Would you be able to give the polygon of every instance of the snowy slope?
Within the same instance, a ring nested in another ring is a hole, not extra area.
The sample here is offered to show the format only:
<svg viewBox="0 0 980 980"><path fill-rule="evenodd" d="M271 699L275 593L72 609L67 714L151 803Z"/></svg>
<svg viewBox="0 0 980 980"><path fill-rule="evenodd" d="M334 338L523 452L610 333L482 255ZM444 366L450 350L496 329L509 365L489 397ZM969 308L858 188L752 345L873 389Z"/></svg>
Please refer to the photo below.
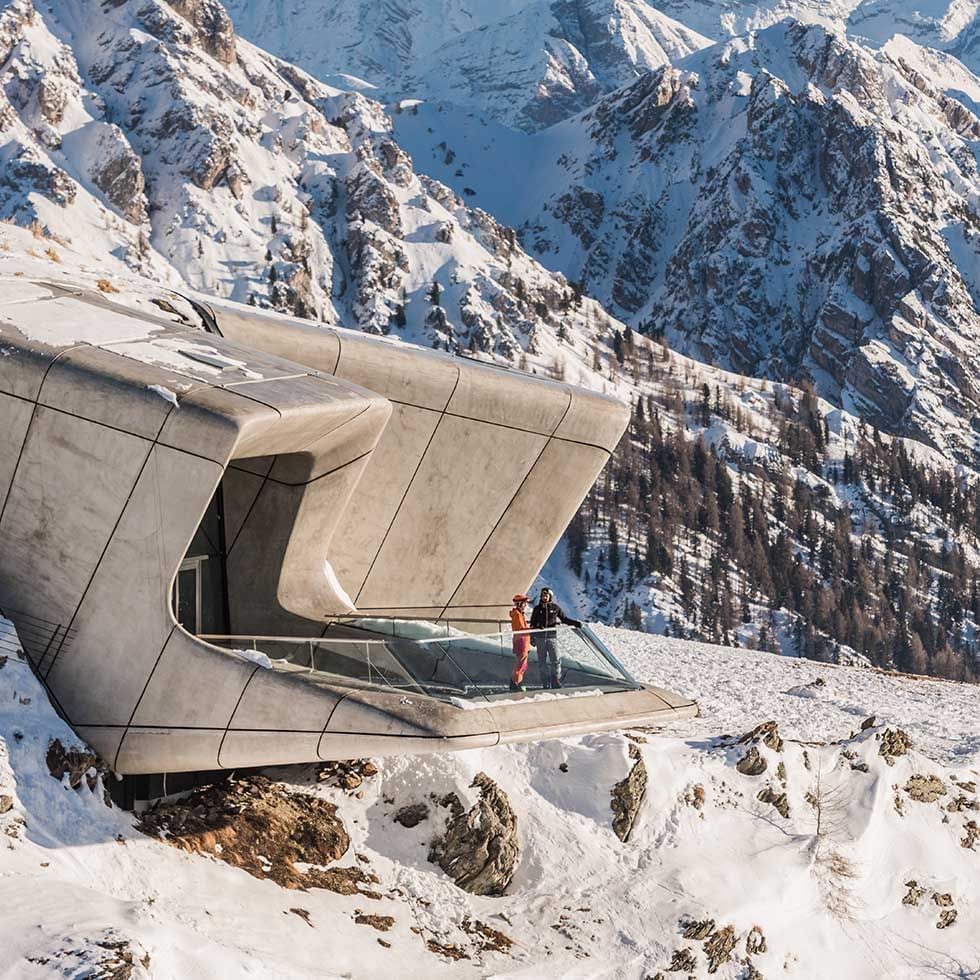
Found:
<svg viewBox="0 0 980 980"><path fill-rule="evenodd" d="M526 131L541 128L589 106L598 95L711 42L642 0L515 0L504 2L417 0L410 3L316 0L288 4L257 4L249 0L231 0L226 5L240 34L326 81L347 86L351 75L370 83L373 95L391 100L409 97L448 102L481 112L486 117Z"/></svg>
<svg viewBox="0 0 980 980"><path fill-rule="evenodd" d="M12 805L0 818L4 844L0 859L0 966L9 977L107 976L161 980L207 977L537 977L644 978L662 974L686 949L685 975L726 980L744 976L914 980L930 974L972 976L978 965L980 851L961 844L975 818L978 745L973 723L980 707L976 688L832 668L607 630L603 635L643 678L668 682L702 699L704 716L667 733L607 734L449 755L390 760L350 793L317 781L314 771L298 768L273 772L287 787L336 803L352 844L336 867L359 867L376 876L378 897L281 888L207 854L188 854L134 830L132 815L103 805L101 784L73 789L49 775L44 759L51 738L74 744L25 664L12 651L0 671L0 797ZM456 793L469 804L473 777L482 770L502 788L515 811L521 855L513 881L504 897L475 897L462 891L425 856L441 817L429 794ZM641 758L647 771L647 791L625 844L613 834L609 791ZM910 733L916 748L890 761L882 753L884 725L853 735L868 710ZM431 814L410 830L391 821L400 806L427 802ZM742 744L722 734L741 735L768 717L777 720L783 745L762 733ZM944 794L931 803L917 801L915 776L939 778ZM471 930L474 919L503 934L513 945L497 952ZM767 768L760 776L744 775L734 767L753 747ZM756 797L768 788L786 793L787 817ZM394 919L387 932L354 920L359 912ZM681 934L713 918L698 940ZM951 908L957 916L946 928L936 926ZM914 880L916 904L903 904ZM709 952L721 962L709 975Z"/></svg>
<svg viewBox="0 0 980 980"><path fill-rule="evenodd" d="M685 691L699 702L701 717L669 726L666 733L686 737L709 737L720 732L738 732L763 717L776 719L784 736L805 741L848 738L865 718L873 714L881 724L906 728L924 755L945 765L975 768L980 762L980 736L974 721L980 714L980 687L901 675L867 668L816 664L808 660L652 636L601 626L596 631L635 676L653 684ZM825 681L824 686L807 688L817 677Z"/></svg>

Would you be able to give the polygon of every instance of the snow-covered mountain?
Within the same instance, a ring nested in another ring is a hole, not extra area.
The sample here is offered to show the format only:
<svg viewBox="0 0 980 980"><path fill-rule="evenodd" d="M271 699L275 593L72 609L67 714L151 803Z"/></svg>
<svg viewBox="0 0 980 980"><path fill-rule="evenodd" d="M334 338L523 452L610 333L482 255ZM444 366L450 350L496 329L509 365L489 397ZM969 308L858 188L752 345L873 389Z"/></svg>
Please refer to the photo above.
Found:
<svg viewBox="0 0 980 980"><path fill-rule="evenodd" d="M917 980L928 975L974 976L980 925L978 799L977 687L879 674L606 629L603 637L641 678L698 696L703 716L664 732L628 731L444 755L277 770L247 775L141 819L104 803L108 776L56 715L8 633L0 663L0 899L0 963L9 977L86 977L121 980L353 977L584 977L614 980L677 976L724 980L765 977ZM480 885L437 863L447 845ZM467 835L448 833L462 819Z"/></svg>
<svg viewBox="0 0 980 980"><path fill-rule="evenodd" d="M369 84L370 94L388 101L406 98L445 101L522 130L538 130L588 107L602 94L710 43L708 39L670 18L644 0L455 0L413 0L406 2L315 0L288 4L258 4L248 0L229 0L226 6L241 34L324 80L344 86Z"/></svg>
<svg viewBox="0 0 980 980"><path fill-rule="evenodd" d="M326 86L237 37L224 9L214 0L190 0L174 4L133 0L107 5L91 0L11 0L0 11L0 218L36 227L95 256L111 254L145 275L305 316L452 348L465 347L516 358L561 308L581 324L583 315L567 308L572 294L562 277L547 271L524 254L511 230L412 168L412 162L390 135L390 123L378 103Z"/></svg>
<svg viewBox="0 0 980 980"><path fill-rule="evenodd" d="M972 459L977 445L972 423L980 391L964 366L980 355L980 243L976 210L980 181L973 145L980 134L980 118L944 89L957 87L929 72L926 58L904 59L909 41L876 54L821 28L787 22L691 56L676 66L665 67L604 98L591 110L538 136L532 182L549 196L523 228L527 247L644 332L665 336L671 346L744 374L789 379L809 375L824 396L886 429L911 433L963 459Z"/></svg>
<svg viewBox="0 0 980 980"><path fill-rule="evenodd" d="M396 134L421 169L464 191L479 205L520 228L525 247L547 265L558 268L618 317L696 357L749 375L791 380L812 377L820 394L884 429L912 434L970 463L977 445L973 424L978 392L965 365L978 355L980 275L977 211L980 179L973 147L980 132L980 80L953 57L898 37L876 52L817 25L786 22L706 49L651 73L601 99L591 110L537 134L519 136L441 103L404 106L393 116Z"/></svg>

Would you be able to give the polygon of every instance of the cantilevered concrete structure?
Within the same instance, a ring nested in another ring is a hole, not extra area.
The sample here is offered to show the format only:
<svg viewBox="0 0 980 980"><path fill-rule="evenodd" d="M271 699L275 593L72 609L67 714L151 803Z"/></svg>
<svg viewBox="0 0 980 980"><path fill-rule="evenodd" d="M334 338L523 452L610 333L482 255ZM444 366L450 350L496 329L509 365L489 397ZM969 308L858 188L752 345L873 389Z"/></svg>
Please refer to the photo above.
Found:
<svg viewBox="0 0 980 980"><path fill-rule="evenodd" d="M695 712L689 700L636 684L588 631L561 633L568 685L577 696L506 696L511 638L499 632L514 593L528 588L623 432L629 410L610 398L480 363L228 304L188 304L172 294L119 296L22 277L0 279L0 610L16 624L25 651L66 719L121 773L179 772L482 746L663 720Z"/></svg>

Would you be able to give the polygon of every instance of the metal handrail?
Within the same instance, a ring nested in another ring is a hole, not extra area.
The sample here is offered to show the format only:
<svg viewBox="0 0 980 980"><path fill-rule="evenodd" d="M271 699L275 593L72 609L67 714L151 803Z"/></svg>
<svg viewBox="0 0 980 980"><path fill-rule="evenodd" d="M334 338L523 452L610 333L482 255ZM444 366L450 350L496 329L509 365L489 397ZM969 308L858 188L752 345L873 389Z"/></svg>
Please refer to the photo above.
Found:
<svg viewBox="0 0 980 980"><path fill-rule="evenodd" d="M492 618L462 617L434 619L423 616L392 616L372 615L369 611L358 614L340 615L327 617L325 621L329 624L334 622L341 623L351 621L378 620L392 622L426 622L434 625L458 623L499 623L504 622L506 618L496 617Z"/></svg>
<svg viewBox="0 0 980 980"><path fill-rule="evenodd" d="M379 639L347 638L327 636L314 637L278 635L226 634L196 634L196 638L207 641L240 641L248 643L259 642L282 642L298 644L309 643L328 643L332 645L345 644L363 645L368 644L386 645L395 640L416 644L444 643L510 636L529 635L554 632L558 630L568 630L575 631L580 628L564 624L558 624L554 626L515 631L513 630L482 634L461 633L457 635L444 635L422 638L394 635ZM466 622L478 622L473 619Z"/></svg>
<svg viewBox="0 0 980 980"><path fill-rule="evenodd" d="M495 666L487 669L487 663L502 664L512 657L510 638L521 636L570 637L576 640L566 653L569 670L582 676L572 687L613 685L634 688L640 686L588 628L559 623L552 627L517 630L501 630L491 633L471 633L459 630L419 636L397 632L396 619L376 617L374 623L365 623L355 636L318 636L201 634L197 637L232 652L249 650L265 654L275 669L298 669L325 676L335 676L399 691L414 690L439 698L485 696L488 689L496 695L507 688L512 669ZM352 658L361 665L353 673L343 664ZM371 625L396 630L395 634L370 629ZM538 643L538 671L544 656ZM442 663L446 665L449 673L442 677ZM282 654L272 648L280 643ZM437 626L432 620L417 620Z"/></svg>

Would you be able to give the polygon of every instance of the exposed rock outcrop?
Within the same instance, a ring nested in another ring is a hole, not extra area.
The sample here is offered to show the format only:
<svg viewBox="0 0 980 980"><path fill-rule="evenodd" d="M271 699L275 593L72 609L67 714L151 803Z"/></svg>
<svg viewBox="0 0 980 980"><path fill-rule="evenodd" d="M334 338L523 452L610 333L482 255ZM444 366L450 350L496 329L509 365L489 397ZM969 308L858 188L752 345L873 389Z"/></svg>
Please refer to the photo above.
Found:
<svg viewBox="0 0 980 980"><path fill-rule="evenodd" d="M188 21L193 27L198 41L205 51L221 63L227 65L232 64L236 57L235 35L231 19L219 0L169 0L170 6Z"/></svg>
<svg viewBox="0 0 980 980"><path fill-rule="evenodd" d="M91 173L92 180L126 219L136 224L142 224L148 220L145 181L140 158L132 149L121 130L117 126L111 125L101 128L95 154L96 163Z"/></svg>
<svg viewBox="0 0 980 980"><path fill-rule="evenodd" d="M942 780L935 776L917 774L910 777L905 786L905 790L912 799L921 803L931 803L946 795L948 790Z"/></svg>
<svg viewBox="0 0 980 980"><path fill-rule="evenodd" d="M109 794L109 781L112 777L106 764L88 747L71 746L66 748L59 739L54 739L48 745L45 759L48 770L52 776L60 781L67 778L69 786L74 790L79 790L84 783L90 792L95 792L101 777L103 788L103 798L106 805L111 806Z"/></svg>
<svg viewBox="0 0 980 980"><path fill-rule="evenodd" d="M733 927L729 925L716 930L705 940L703 948L708 961L708 974L716 973L721 966L730 961L732 953L737 945L737 938Z"/></svg>
<svg viewBox="0 0 980 980"><path fill-rule="evenodd" d="M755 745L762 744L773 751L782 752L783 742L778 730L777 722L773 721L768 721L762 723L738 739L739 744Z"/></svg>
<svg viewBox="0 0 980 980"><path fill-rule="evenodd" d="M911 738L902 729L885 729L880 735L879 753L889 765L894 765L895 759L906 755L913 746Z"/></svg>
<svg viewBox="0 0 980 980"><path fill-rule="evenodd" d="M697 970L697 958L693 951L686 947L673 951L670 964L667 968L667 972L677 972L690 974Z"/></svg>
<svg viewBox="0 0 980 980"><path fill-rule="evenodd" d="M371 759L357 759L353 760L330 761L325 763L321 766L317 775L318 782L330 786L337 786L350 793L357 791L362 785L365 779L373 778L379 771L377 766Z"/></svg>
<svg viewBox="0 0 980 980"><path fill-rule="evenodd" d="M169 844L194 853L205 853L242 869L257 878L268 878L285 887L304 887L316 883L314 870L312 879L295 864L326 865L338 860L348 851L350 840L333 804L312 795L291 791L263 776L255 775L228 779L196 790L187 797L175 802L157 804L140 816L139 826L145 833L163 838Z"/></svg>
<svg viewBox="0 0 980 980"><path fill-rule="evenodd" d="M635 745L630 745L630 755L635 761L628 775L614 786L611 792L611 803L613 814L613 830L622 842L628 841L645 797L648 777L646 767Z"/></svg>
<svg viewBox="0 0 980 980"><path fill-rule="evenodd" d="M767 763L765 759L759 751L757 746L751 746L745 754L736 764L737 771L744 775L753 776L760 775L766 771L767 767Z"/></svg>
<svg viewBox="0 0 980 980"><path fill-rule="evenodd" d="M407 828L412 828L428 818L429 814L429 807L424 803L417 803L404 806L395 812L392 817L393 821Z"/></svg>
<svg viewBox="0 0 980 980"><path fill-rule="evenodd" d="M477 774L471 785L479 789L481 797L469 811L457 812L450 817L444 833L432 842L428 860L436 863L464 890L477 895L503 895L514 875L520 854L517 832L517 819L505 794L489 776L482 772Z"/></svg>
<svg viewBox="0 0 980 980"><path fill-rule="evenodd" d="M759 793L757 797L760 802L772 805L784 819L788 819L790 814L790 806L786 792L780 790L769 784Z"/></svg>
<svg viewBox="0 0 980 980"><path fill-rule="evenodd" d="M903 905L917 907L922 897L926 892L925 888L920 886L914 878L904 883L907 889L902 901Z"/></svg>

